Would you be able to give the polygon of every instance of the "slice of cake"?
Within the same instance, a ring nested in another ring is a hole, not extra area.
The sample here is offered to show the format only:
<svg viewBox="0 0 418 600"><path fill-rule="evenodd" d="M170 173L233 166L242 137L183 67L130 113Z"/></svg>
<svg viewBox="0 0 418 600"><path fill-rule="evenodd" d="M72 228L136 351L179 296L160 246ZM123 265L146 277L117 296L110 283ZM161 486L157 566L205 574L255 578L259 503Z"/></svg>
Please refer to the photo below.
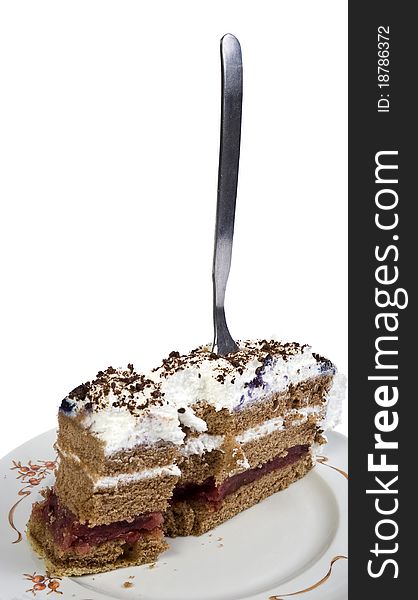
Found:
<svg viewBox="0 0 418 600"><path fill-rule="evenodd" d="M311 347L263 340L254 342L239 342L240 352L219 357L205 345L184 356L174 351L156 368L146 375L135 372L131 364L126 370L109 368L92 381L78 387L63 400L59 413L59 430L56 446L60 461L54 488L45 492L45 500L34 505L28 528L28 536L33 546L45 558L48 570L57 575L78 575L109 570L117 567L153 562L167 546L163 536L198 535L216 526L275 492L285 488L308 472L314 464L316 448L325 442L323 431L332 427L338 422L345 382L331 362L311 352Z"/></svg>
<svg viewBox="0 0 418 600"><path fill-rule="evenodd" d="M54 489L48 491L44 501L35 505L28 527L28 536L34 548L45 557L48 570L58 575L78 575L109 570L117 567L152 562L167 548L162 529L163 515L181 472L178 466L178 449L184 437L179 424L176 407L163 399L161 385L135 372L131 364L126 370L109 368L103 372L99 372L95 380L79 386L62 401L58 417L59 428L56 446L59 458L59 465Z"/></svg>

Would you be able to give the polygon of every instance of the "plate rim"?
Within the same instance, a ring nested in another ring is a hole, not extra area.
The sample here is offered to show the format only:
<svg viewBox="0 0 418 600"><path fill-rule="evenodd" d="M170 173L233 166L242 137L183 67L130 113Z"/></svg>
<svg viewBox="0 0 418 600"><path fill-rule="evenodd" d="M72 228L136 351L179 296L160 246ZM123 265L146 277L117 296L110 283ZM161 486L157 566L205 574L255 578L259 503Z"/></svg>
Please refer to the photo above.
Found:
<svg viewBox="0 0 418 600"><path fill-rule="evenodd" d="M332 486L335 477L348 479L347 468L347 459L348 437L339 432L331 431L326 434L329 440L324 449L324 454L318 454L315 470L321 465L320 476L332 490L338 506L340 515L345 513L345 518L343 524L340 517L337 530L327 549L301 573L280 584L280 590L277 585L268 590L242 597L242 600L284 600L290 596L295 598L302 594L306 600L324 598L320 588L324 583L339 584L336 589L334 584L329 589L333 600L345 600L348 583L347 567L341 568L343 563L347 563L348 552L347 533L347 494L337 494ZM44 583L50 583L55 581L56 591L52 596L58 595L62 590L76 600L81 600L86 593L91 597L87 600L103 600L103 593L93 590L88 590L77 582L76 578L65 578L61 579L52 577ZM56 427L45 431L21 444L0 459L0 467L2 472L11 469L10 464L14 461L18 461L28 454L28 446L45 443L48 438L56 435ZM25 584L23 583L21 596L14 596L13 600L37 597L41 600L43 595L32 595L29 590L24 590ZM334 455L327 459L327 454L336 454L335 458L342 459L342 464L334 465L333 461ZM11 541L2 536L3 541L0 540L0 548L4 548ZM337 538L342 538L340 551L335 543ZM30 550L33 566L36 555ZM24 583L23 575L15 573L18 578ZM6 480L6 485L11 485L12 478ZM317 572L318 576L314 582L313 572ZM109 600L117 597L110 595L106 595ZM312 573L312 583L307 582ZM341 490L341 485L337 483L337 489ZM26 498L24 496L19 499L19 503ZM28 545L24 540L24 534L22 534L26 549ZM0 594L0 600L3 598L1 589ZM65 582L65 588L60 586ZM0 573L4 570L0 566ZM33 500L27 500L32 504Z"/></svg>

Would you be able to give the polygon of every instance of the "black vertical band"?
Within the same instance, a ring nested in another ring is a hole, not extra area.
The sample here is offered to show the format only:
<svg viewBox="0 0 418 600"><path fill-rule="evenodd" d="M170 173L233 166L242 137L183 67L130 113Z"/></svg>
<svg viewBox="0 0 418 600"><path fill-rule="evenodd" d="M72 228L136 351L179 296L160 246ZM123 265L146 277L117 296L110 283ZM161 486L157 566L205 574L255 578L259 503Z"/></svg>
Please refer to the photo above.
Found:
<svg viewBox="0 0 418 600"><path fill-rule="evenodd" d="M418 27L412 15L414 3L379 0L362 1L349 2L349 233L350 253L349 276L349 353L350 525L349 598L386 599L401 598L400 590L408 586L411 598L418 596L418 565L414 569L415 555L414 544L417 532L417 501L414 491L418 476L415 458L418 435L417 407L418 395L415 374L418 370L418 353L413 344L417 333L415 282L417 275L416 224L414 216L418 202L418 193L413 182L418 172L416 74Z"/></svg>

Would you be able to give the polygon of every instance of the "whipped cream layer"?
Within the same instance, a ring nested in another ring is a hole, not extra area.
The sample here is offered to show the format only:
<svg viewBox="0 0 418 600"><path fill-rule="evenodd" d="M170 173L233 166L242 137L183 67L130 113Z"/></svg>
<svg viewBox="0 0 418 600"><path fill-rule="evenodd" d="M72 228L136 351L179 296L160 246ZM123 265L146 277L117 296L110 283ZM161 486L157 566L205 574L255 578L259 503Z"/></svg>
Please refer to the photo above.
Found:
<svg viewBox="0 0 418 600"><path fill-rule="evenodd" d="M110 455L122 450L127 450L140 444L151 445L158 442L164 442L182 446L185 438L184 426L200 435L207 431L207 423L195 414L194 406L209 405L217 411L225 409L231 413L242 410L274 393L285 391L289 386L322 374L335 374L335 367L331 362L314 353L308 345L262 340L238 342L239 352L225 356L219 356L213 353L209 346L202 346L185 355L173 352L157 367L148 373L139 375L130 364L126 369L115 369L111 367L99 373L94 381L83 384L74 390L63 400L60 410L69 416L82 415L82 425L103 442L105 454Z"/></svg>
<svg viewBox="0 0 418 600"><path fill-rule="evenodd" d="M61 457L72 460L81 466L88 476L94 483L94 489L113 487L117 487L119 485L126 485L144 479L149 479L164 476L173 476L178 477L182 474L179 468L175 463L171 464L147 469L143 469L139 471L127 473L119 473L114 476L105 476L98 478L94 478L83 465L82 461L76 453L64 451L57 443L56 447Z"/></svg>
<svg viewBox="0 0 418 600"><path fill-rule="evenodd" d="M196 437L192 437L187 439L181 449L181 454L186 457L193 455L201 455L207 452L220 449L224 441L225 437L224 435L219 435L203 433Z"/></svg>
<svg viewBox="0 0 418 600"><path fill-rule="evenodd" d="M94 489L116 487L119 485L126 485L144 479L149 479L164 476L168 476L179 477L181 474L179 467L175 464L174 464L153 468L131 473L122 473L115 476L108 476L97 479L94 483Z"/></svg>

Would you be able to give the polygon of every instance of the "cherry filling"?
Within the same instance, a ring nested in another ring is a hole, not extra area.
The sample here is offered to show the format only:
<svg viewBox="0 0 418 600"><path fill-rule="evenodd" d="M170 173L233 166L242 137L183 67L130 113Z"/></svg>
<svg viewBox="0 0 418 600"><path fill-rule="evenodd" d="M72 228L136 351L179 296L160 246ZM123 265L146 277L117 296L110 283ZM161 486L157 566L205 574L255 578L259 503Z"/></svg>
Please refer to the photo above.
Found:
<svg viewBox="0 0 418 600"><path fill-rule="evenodd" d="M259 467L253 468L227 478L221 485L217 486L213 477L209 478L199 485L193 483L182 486L176 487L173 494L172 502L195 500L200 500L209 504L213 504L216 508L225 497L234 492L242 486L257 480L263 476L271 472L285 467L292 464L308 453L309 449L309 445L298 445L287 449L287 456L277 456L271 460Z"/></svg>
<svg viewBox="0 0 418 600"><path fill-rule="evenodd" d="M121 521L106 525L99 525L90 527L86 524L80 524L74 514L67 508L61 505L56 494L51 490L45 500L37 508L42 519L48 524L48 528L53 537L55 544L64 550L72 549L82 553L87 553L95 546L108 541L121 539L128 543L136 542L143 534L161 526L164 518L160 512L154 512L140 515L130 522L126 521Z"/></svg>

